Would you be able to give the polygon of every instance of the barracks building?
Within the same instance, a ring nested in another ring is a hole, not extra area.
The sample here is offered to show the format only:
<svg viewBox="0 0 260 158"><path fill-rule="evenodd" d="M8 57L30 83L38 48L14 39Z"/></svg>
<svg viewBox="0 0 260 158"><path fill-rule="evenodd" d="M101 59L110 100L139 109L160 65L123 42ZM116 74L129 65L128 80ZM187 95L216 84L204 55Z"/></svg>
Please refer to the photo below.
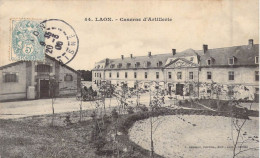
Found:
<svg viewBox="0 0 260 158"><path fill-rule="evenodd" d="M188 49L181 52L176 52L176 49L172 49L172 53L154 55L150 52L148 52L147 56L134 56L132 54L128 57L121 56L121 58L115 59L109 59L107 58L96 63L94 68L92 71L92 85L97 88L101 83L105 81L115 85L126 84L130 87L136 87L136 83L139 83L138 87L145 89L149 88L149 84L151 81L155 81L161 85L168 94L175 95L187 96L191 95L200 98L214 97L214 91L217 85L221 91L218 95L223 99L228 100L231 96L236 99L258 100L259 90L259 44L254 44L251 38L246 45L210 49L207 45L203 45L202 50L198 50Z"/></svg>

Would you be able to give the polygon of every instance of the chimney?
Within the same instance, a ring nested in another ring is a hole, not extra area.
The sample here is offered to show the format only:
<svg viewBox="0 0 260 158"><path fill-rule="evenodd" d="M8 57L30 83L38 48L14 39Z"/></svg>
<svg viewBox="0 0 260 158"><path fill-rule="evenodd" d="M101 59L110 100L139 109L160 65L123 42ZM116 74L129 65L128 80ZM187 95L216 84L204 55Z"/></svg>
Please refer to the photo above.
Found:
<svg viewBox="0 0 260 158"><path fill-rule="evenodd" d="M124 55L121 55L121 59L123 60L124 59Z"/></svg>
<svg viewBox="0 0 260 158"><path fill-rule="evenodd" d="M203 47L203 51L205 54L208 49L208 45L204 44Z"/></svg>
<svg viewBox="0 0 260 158"><path fill-rule="evenodd" d="M133 58L133 54L130 54L130 58L132 59Z"/></svg>
<svg viewBox="0 0 260 158"><path fill-rule="evenodd" d="M109 63L109 58L106 58L105 61L105 65L108 65Z"/></svg>
<svg viewBox="0 0 260 158"><path fill-rule="evenodd" d="M173 57L176 53L176 49L172 49L172 51Z"/></svg>
<svg viewBox="0 0 260 158"><path fill-rule="evenodd" d="M249 39L249 46L251 46L252 48L253 44L253 39Z"/></svg>
<svg viewBox="0 0 260 158"><path fill-rule="evenodd" d="M148 52L148 57L151 57L151 52Z"/></svg>

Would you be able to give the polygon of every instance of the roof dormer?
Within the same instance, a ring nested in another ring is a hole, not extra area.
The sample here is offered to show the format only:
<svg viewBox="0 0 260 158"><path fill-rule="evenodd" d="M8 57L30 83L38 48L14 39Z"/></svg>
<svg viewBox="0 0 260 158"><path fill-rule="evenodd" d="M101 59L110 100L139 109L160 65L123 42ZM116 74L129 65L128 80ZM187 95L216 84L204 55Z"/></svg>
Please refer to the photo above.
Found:
<svg viewBox="0 0 260 158"><path fill-rule="evenodd" d="M235 63L236 58L233 56L231 57L229 57L228 60L228 64L230 65L234 65Z"/></svg>
<svg viewBox="0 0 260 158"><path fill-rule="evenodd" d="M117 68L121 68L122 67L122 63L119 63L117 66Z"/></svg>
<svg viewBox="0 0 260 158"><path fill-rule="evenodd" d="M127 67L128 69L131 65L131 63L127 63Z"/></svg>
<svg viewBox="0 0 260 158"><path fill-rule="evenodd" d="M110 67L110 68L114 68L115 66L115 64L111 64Z"/></svg>
<svg viewBox="0 0 260 158"><path fill-rule="evenodd" d="M214 58L210 57L209 57L206 62L207 62L207 64L208 66L213 65L214 61Z"/></svg>
<svg viewBox="0 0 260 158"><path fill-rule="evenodd" d="M136 68L138 68L140 66L140 62L136 62L135 67Z"/></svg>
<svg viewBox="0 0 260 158"><path fill-rule="evenodd" d="M255 56L255 64L259 64L259 56Z"/></svg>
<svg viewBox="0 0 260 158"><path fill-rule="evenodd" d="M162 65L162 61L160 61L157 63L157 67L161 67Z"/></svg>

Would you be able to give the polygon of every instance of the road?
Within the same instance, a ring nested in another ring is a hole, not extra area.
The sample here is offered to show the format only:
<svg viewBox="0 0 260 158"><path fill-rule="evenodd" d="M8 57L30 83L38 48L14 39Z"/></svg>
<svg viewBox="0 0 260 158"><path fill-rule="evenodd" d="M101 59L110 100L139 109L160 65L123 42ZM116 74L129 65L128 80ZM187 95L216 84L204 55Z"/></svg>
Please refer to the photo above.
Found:
<svg viewBox="0 0 260 158"><path fill-rule="evenodd" d="M52 114L52 100L50 99L39 99L37 100L33 100L17 101L0 103L0 119L11 119L24 117L37 115ZM79 111L80 109L80 101L77 101L76 98L56 98L54 105L55 113L61 113L66 112ZM89 109L93 109L97 106L94 102L86 101L87 102L82 102L82 109L85 110ZM108 98L104 101L106 102L106 107L113 107L118 105L118 101L114 98ZM148 94L144 94L146 95L142 95L140 99L140 103L145 104L147 107L150 99ZM173 104L173 101L169 100L168 97L165 97L166 106L170 105L168 104ZM253 103L251 110L258 110L258 103ZM136 102L136 97L128 99L128 100L135 104ZM247 103L242 103L241 106L249 108Z"/></svg>
<svg viewBox="0 0 260 158"><path fill-rule="evenodd" d="M11 119L24 117L38 115L48 114L52 114L52 100L50 99L39 99L37 100L30 100L20 101L6 102L0 103L0 119ZM55 102L54 100L54 105L55 113L61 113L66 112L79 111L80 109L80 101L77 101L76 98L56 98ZM94 109L97 105L93 102L87 101L83 102L82 103L82 109L85 110L90 109ZM112 106L110 107L116 106L118 105L118 101L114 98L107 98L105 101L107 107ZM141 102L144 103L148 102L149 98L148 96L145 96L141 98ZM132 101L135 102L136 98L131 98Z"/></svg>

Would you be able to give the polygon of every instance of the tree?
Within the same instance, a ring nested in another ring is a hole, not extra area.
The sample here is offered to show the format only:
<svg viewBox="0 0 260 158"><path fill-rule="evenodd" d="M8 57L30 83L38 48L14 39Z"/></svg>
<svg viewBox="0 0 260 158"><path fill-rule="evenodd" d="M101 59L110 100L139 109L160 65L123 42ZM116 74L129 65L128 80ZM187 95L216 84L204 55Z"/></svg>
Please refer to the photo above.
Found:
<svg viewBox="0 0 260 158"><path fill-rule="evenodd" d="M250 120L248 116L248 108L244 108L243 110L239 109L238 107L240 103L239 101L235 100L236 99L235 97L237 93L240 93L238 91L234 91L235 86L231 85L229 86L228 87L229 91L228 95L230 100L229 103L229 104L232 108L231 123L232 126L231 131L232 129L231 134L233 143L233 158L237 157L240 154L247 151L254 150L258 150L258 136L249 137L247 132L245 128L244 127L248 120ZM254 144L257 146L255 147L251 147L244 149L243 150L243 146L245 143L249 143L250 145ZM250 102L248 107L249 107L249 110L251 110L252 104L252 102ZM244 89L245 91L249 91L249 89L245 88ZM235 130L233 130L234 127Z"/></svg>
<svg viewBox="0 0 260 158"><path fill-rule="evenodd" d="M51 102L52 108L52 121L51 125L54 126L54 118L55 116L54 103L56 99L56 91L57 91L59 87L59 83L54 76L49 76L49 81L50 83L49 87L50 85L50 92L52 103Z"/></svg>
<svg viewBox="0 0 260 158"><path fill-rule="evenodd" d="M149 92L150 96L149 104L150 110L149 114L150 114L149 118L150 122L150 140L151 144L150 148L151 152L150 157L153 158L154 156L154 144L153 135L156 130L158 127L158 126L163 122L158 120L161 120L157 117L155 120L154 115L154 111L159 109L160 108L161 108L164 103L164 96L158 94L162 94L163 93L161 88L158 82L150 82ZM154 91L151 90L152 86L154 86Z"/></svg>

